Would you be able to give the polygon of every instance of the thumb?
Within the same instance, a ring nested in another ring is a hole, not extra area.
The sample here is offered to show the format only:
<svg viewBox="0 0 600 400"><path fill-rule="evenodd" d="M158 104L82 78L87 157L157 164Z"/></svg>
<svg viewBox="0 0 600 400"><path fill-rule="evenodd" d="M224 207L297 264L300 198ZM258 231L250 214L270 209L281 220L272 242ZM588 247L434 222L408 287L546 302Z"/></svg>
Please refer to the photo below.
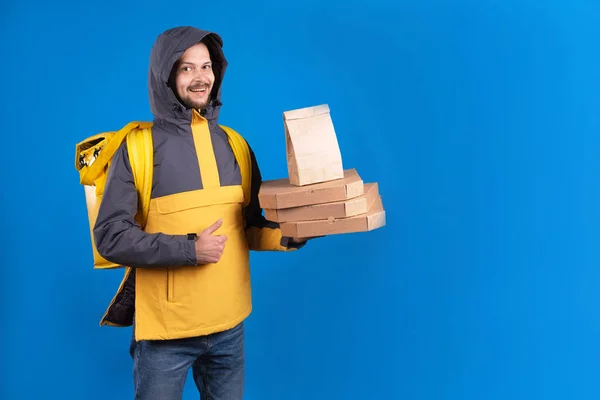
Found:
<svg viewBox="0 0 600 400"><path fill-rule="evenodd" d="M203 231L203 233L211 234L215 232L222 224L222 219L219 219L214 223Z"/></svg>

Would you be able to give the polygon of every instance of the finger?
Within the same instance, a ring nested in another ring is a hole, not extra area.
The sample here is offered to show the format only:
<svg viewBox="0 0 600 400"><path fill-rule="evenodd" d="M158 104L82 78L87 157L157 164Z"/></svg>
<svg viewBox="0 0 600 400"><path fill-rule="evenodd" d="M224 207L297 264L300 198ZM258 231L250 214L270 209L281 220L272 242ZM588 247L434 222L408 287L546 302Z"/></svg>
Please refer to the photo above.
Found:
<svg viewBox="0 0 600 400"><path fill-rule="evenodd" d="M219 257L216 254L206 255L206 262L209 263L214 263L218 261Z"/></svg>
<svg viewBox="0 0 600 400"><path fill-rule="evenodd" d="M209 254L211 257L219 256L222 254L224 247L225 246L219 245L215 245L211 250Z"/></svg>
<svg viewBox="0 0 600 400"><path fill-rule="evenodd" d="M211 234L214 232L222 225L223 221L221 218L214 223L203 231L203 233L206 233Z"/></svg>
<svg viewBox="0 0 600 400"><path fill-rule="evenodd" d="M220 244L222 244L226 242L227 240L227 236L225 235L218 235L213 237L217 240L215 240L215 243Z"/></svg>

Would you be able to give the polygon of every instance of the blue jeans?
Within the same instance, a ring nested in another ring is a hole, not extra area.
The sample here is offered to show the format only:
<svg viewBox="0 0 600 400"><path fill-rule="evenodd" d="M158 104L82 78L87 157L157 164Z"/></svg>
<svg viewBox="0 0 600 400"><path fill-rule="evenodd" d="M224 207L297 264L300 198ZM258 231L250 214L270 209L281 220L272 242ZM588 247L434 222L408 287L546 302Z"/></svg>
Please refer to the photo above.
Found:
<svg viewBox="0 0 600 400"><path fill-rule="evenodd" d="M182 398L184 386L190 366L201 400L242 400L244 381L244 327L242 322L230 330L209 335L190 338L170 340L145 340L137 342L132 338L130 350L133 362L135 400L178 400Z"/></svg>

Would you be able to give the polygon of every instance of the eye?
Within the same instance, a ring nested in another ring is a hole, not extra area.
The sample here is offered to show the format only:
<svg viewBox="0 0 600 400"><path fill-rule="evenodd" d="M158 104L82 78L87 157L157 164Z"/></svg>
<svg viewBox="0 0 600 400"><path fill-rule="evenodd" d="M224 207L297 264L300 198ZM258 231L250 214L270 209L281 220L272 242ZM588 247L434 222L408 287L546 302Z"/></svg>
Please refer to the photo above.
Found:
<svg viewBox="0 0 600 400"><path fill-rule="evenodd" d="M187 72L191 71L193 69L189 66L185 66L181 68L182 71Z"/></svg>
<svg viewBox="0 0 600 400"><path fill-rule="evenodd" d="M204 65L203 68L208 70L209 69L213 68L212 67L211 65Z"/></svg>

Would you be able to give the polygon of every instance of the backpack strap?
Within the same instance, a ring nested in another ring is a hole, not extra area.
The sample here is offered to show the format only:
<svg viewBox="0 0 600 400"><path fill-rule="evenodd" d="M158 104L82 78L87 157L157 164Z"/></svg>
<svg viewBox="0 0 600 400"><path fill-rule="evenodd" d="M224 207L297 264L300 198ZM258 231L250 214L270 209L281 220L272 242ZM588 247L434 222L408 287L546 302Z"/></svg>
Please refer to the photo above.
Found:
<svg viewBox="0 0 600 400"><path fill-rule="evenodd" d="M153 177L153 160L154 152L151 127L152 123L139 123L127 132L125 137L128 154L135 184L138 195L138 213L136 216L137 221L142 227L145 227L148 215L151 196ZM117 324L107 320L108 313L113 306L129 278L132 271L132 267L126 266L124 276L116 293L106 310L100 322L100 326L106 325L118 327L127 326Z"/></svg>
<svg viewBox="0 0 600 400"><path fill-rule="evenodd" d="M143 229L147 220L149 209L151 196L153 177L153 168L154 164L153 159L154 152L152 136L151 126L145 126L133 130L127 135L126 139L128 154L136 188L138 193L138 209L142 212L136 216Z"/></svg>
<svg viewBox="0 0 600 400"><path fill-rule="evenodd" d="M244 193L244 208L248 206L250 202L251 194L252 168L252 162L248 144L242 136L234 130L226 126L220 125L227 135L229 143L234 153L234 155L239 165L242 179L242 186Z"/></svg>

